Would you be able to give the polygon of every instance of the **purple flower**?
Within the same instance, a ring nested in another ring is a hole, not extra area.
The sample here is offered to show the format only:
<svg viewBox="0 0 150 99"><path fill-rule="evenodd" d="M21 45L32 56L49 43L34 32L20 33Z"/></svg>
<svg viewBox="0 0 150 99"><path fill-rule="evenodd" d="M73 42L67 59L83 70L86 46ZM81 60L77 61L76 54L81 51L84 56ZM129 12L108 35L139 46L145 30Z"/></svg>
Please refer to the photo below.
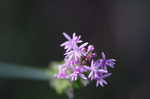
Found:
<svg viewBox="0 0 150 99"><path fill-rule="evenodd" d="M98 79L96 83L97 88L99 85L103 87L105 87L103 86L108 84L106 80L102 79Z"/></svg>
<svg viewBox="0 0 150 99"><path fill-rule="evenodd" d="M59 65L59 70L58 74L54 75L57 77L55 78L64 79L68 79L69 77L69 76L66 72L67 69L63 66L65 65L61 65L60 67Z"/></svg>
<svg viewBox="0 0 150 99"><path fill-rule="evenodd" d="M61 72L59 72L56 76L56 78L63 79L68 79L70 77L63 71Z"/></svg>
<svg viewBox="0 0 150 99"><path fill-rule="evenodd" d="M92 80L99 78L101 75L98 74L102 73L107 73L109 71L102 69L101 69L97 66L95 64L93 60L92 60L90 68L89 67L90 72L88 78L90 78Z"/></svg>
<svg viewBox="0 0 150 99"><path fill-rule="evenodd" d="M96 57L96 53L93 52L95 48L94 47L93 45L89 45L87 49L83 49L86 51L84 51L84 55L87 60L91 61L92 58Z"/></svg>
<svg viewBox="0 0 150 99"><path fill-rule="evenodd" d="M74 60L74 61L78 61L82 58L80 57L84 55L84 51L81 49L83 48L89 43L85 43L81 45L82 46L77 47L70 51L65 53L66 54L64 54L69 61Z"/></svg>
<svg viewBox="0 0 150 99"><path fill-rule="evenodd" d="M97 88L99 85L103 87L105 87L103 86L108 84L106 80L105 79L105 78L110 76L112 74L110 73L105 73L107 74L100 73L99 76L100 77L95 80L97 80L96 83Z"/></svg>
<svg viewBox="0 0 150 99"><path fill-rule="evenodd" d="M64 33L63 32L64 37L69 41L67 41L61 44L61 47L64 47L65 51L64 57L65 55L64 62L65 62L64 64L60 66L58 74L57 73L56 78L61 79L68 79L72 81L76 81L79 78L83 78L81 79L88 81L89 83L89 80L95 80L96 82L96 86L98 87L99 85L103 87L105 85L107 85L107 81L104 79L111 75L108 70L107 68L109 67L113 68L115 64L116 59L106 59L106 54L105 56L104 52L101 53L102 57L101 59L98 59L95 61L97 54L94 52L95 48L93 45L88 45L88 42L84 43L83 44L82 42L84 41L80 40L81 36L76 36L75 32L74 34L73 32L72 39L68 34Z"/></svg>
<svg viewBox="0 0 150 99"><path fill-rule="evenodd" d="M88 52L93 52L95 49L93 45L89 45L87 51Z"/></svg>
<svg viewBox="0 0 150 99"><path fill-rule="evenodd" d="M70 51L72 49L76 48L78 43L79 43L83 42L80 40L81 36L76 36L76 33L73 33L72 39L68 34L64 33L63 32L64 37L69 41L67 41L61 44L61 47L65 46L64 47L65 50L66 48L66 52Z"/></svg>
<svg viewBox="0 0 150 99"><path fill-rule="evenodd" d="M70 77L72 81L77 80L78 76L83 79L86 80L87 80L87 77L83 74L85 71L84 67L80 66L76 66L74 69L73 73L69 75L71 76Z"/></svg>
<svg viewBox="0 0 150 99"><path fill-rule="evenodd" d="M104 68L105 69L107 69L108 66L112 68L114 68L115 62L117 60L113 59L106 59L106 56L104 52L102 52L101 55L102 55L102 59L97 60L96 63L98 65Z"/></svg>

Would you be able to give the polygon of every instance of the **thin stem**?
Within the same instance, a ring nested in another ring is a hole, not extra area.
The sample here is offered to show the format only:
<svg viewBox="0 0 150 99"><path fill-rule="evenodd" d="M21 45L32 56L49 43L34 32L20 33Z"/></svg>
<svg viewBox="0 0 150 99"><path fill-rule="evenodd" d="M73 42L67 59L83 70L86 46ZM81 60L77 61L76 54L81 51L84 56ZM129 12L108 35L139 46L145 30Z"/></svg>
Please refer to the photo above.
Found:
<svg viewBox="0 0 150 99"><path fill-rule="evenodd" d="M15 79L13 78L17 79L16 78L20 79L24 79L37 80L49 80L51 78L49 74L48 75L48 70L44 69L35 68L27 66L18 65L14 64L10 64L0 63L0 78L4 78Z"/></svg>

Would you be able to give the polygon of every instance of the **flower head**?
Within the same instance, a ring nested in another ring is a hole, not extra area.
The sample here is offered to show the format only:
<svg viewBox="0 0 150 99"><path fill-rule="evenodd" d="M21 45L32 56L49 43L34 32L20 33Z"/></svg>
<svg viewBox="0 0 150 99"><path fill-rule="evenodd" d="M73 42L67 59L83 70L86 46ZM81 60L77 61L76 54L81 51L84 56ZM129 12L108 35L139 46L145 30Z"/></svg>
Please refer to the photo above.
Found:
<svg viewBox="0 0 150 99"><path fill-rule="evenodd" d="M103 51L102 54L101 52L102 58L95 60L97 55L95 52L95 47L92 45L88 45L88 42L84 43L82 42L84 41L80 40L81 36L76 36L75 32L74 34L73 32L72 39L68 34L64 33L63 32L64 37L68 40L60 45L62 46L60 47L64 47L65 51L65 55L64 62L65 62L59 69L59 71L57 75L55 76L59 79L68 79L72 81L75 81L79 78L89 81L90 80L95 80L96 82L96 86L100 86L99 85L103 87L105 85L107 85L107 81L105 79L111 75L111 73L109 73L108 69L106 68L111 67L113 68L115 64L116 59L106 59L106 56ZM81 44L82 43L84 44Z"/></svg>
<svg viewBox="0 0 150 99"><path fill-rule="evenodd" d="M85 72L84 67L80 66L76 66L73 70L73 72L70 76L72 81L77 80L78 75L80 78L81 76L81 78L86 80L88 78L82 73Z"/></svg>
<svg viewBox="0 0 150 99"><path fill-rule="evenodd" d="M72 38L67 34L65 32L63 33L64 37L69 41L67 41L61 44L61 48L62 47L64 46L64 50L65 48L67 52L71 50L71 49L75 49L77 46L77 44L83 42L80 40L81 36L76 36L76 32L75 34L74 32Z"/></svg>
<svg viewBox="0 0 150 99"><path fill-rule="evenodd" d="M105 74L99 74L99 76L96 80L96 84L97 88L99 85L103 87L105 87L103 86L108 84L106 80L104 79L110 76L111 74L112 73L107 73ZM100 75L101 75L101 76L100 77Z"/></svg>
<svg viewBox="0 0 150 99"><path fill-rule="evenodd" d="M106 59L106 56L104 52L101 53L102 57L101 59L97 60L96 64L106 69L108 68L106 67L109 67L114 68L115 62L117 60L113 59Z"/></svg>
<svg viewBox="0 0 150 99"><path fill-rule="evenodd" d="M100 68L95 64L93 60L92 59L91 65L89 69L90 69L90 72L88 78L92 78L90 79L93 80L99 78L100 78L101 75L98 74L107 73L108 71Z"/></svg>

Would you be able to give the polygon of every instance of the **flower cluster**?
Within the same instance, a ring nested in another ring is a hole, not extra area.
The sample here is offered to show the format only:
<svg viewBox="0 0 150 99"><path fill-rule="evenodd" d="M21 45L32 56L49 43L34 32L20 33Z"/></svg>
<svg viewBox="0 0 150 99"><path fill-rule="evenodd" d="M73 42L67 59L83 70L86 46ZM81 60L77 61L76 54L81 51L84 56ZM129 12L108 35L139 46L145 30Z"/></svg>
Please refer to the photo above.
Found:
<svg viewBox="0 0 150 99"><path fill-rule="evenodd" d="M60 65L59 68L57 75L56 73L56 78L61 79L68 79L72 81L75 81L80 78L80 79L89 80L95 80L96 82L96 86L100 86L99 85L103 87L105 85L107 85L107 83L105 79L106 78L112 74L108 72L108 67L114 68L115 62L117 60L113 59L106 59L106 54L105 56L104 52L101 52L101 58L99 59L95 58L98 56L94 51L95 49L93 45L89 45L88 42L83 43L83 42L84 41L80 40L81 36L76 36L76 33L73 33L73 35L71 38L68 34L64 33L63 32L64 37L68 40L60 45L62 46L60 47L64 47L65 51L65 53L64 64Z"/></svg>

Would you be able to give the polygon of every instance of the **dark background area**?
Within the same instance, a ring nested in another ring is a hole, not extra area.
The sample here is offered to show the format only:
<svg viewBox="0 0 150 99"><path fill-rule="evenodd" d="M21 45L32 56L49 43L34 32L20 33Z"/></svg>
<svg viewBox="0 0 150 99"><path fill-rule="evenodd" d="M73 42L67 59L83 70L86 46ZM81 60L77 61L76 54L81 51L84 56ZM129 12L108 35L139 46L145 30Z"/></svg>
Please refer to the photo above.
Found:
<svg viewBox="0 0 150 99"><path fill-rule="evenodd" d="M110 57L117 59L117 63L116 68L112 70L113 74L108 80L109 81L109 85L103 88L96 88L95 83L91 84L87 87L76 91L75 99L150 99L150 71L150 60L149 62L150 48L149 44L150 42L150 2L143 0L1 0L0 3L0 62L10 63L24 65L32 65L36 67L47 67L50 61L61 61L63 58L63 49L59 45L65 40L62 35L62 32L66 32L70 34L73 32L76 32L82 35L83 40L95 45L98 53L101 51L105 51ZM0 99L66 99L65 95L57 95L54 90L50 88L48 82L41 81L23 80L18 80L0 79Z"/></svg>

